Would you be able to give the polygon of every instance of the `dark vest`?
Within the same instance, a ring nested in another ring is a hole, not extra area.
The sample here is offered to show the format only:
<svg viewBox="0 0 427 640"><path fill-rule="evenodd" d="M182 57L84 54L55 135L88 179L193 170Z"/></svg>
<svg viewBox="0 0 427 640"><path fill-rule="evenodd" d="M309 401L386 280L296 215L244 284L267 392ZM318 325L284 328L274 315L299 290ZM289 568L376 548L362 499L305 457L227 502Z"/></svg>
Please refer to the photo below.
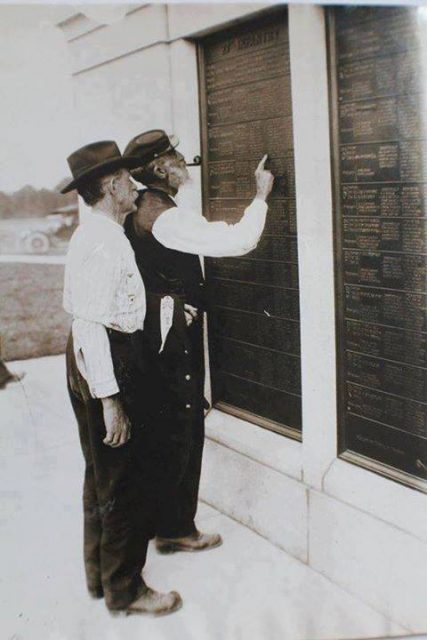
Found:
<svg viewBox="0 0 427 640"><path fill-rule="evenodd" d="M134 250L137 264L147 292L167 295L174 294L181 296L184 301L202 310L206 308L205 291L205 286L199 257L193 254L182 252L167 248L157 241L151 232L143 232L140 236L135 232L134 217L144 214L144 208L151 204L168 208L176 206L174 202L168 195L161 191L153 189L147 189L140 192L137 202L138 211L128 216L125 222L125 232Z"/></svg>
<svg viewBox="0 0 427 640"><path fill-rule="evenodd" d="M148 374L144 387L148 392L144 397L146 416L154 416L158 424L166 424L177 430L183 436L188 431L182 427L193 420L196 415L203 421L204 354L203 347L203 320L202 315L187 328L184 313L184 303L191 304L201 310L205 309L204 281L198 256L166 248L149 232L136 233L134 221L150 213L161 212L176 205L165 193L152 189L141 191L137 201L138 211L128 216L125 222L125 232L135 252L135 258L146 289L147 309L143 332L136 332L134 345L141 370ZM173 323L162 352L159 352L161 341L160 311L161 299L165 295L171 295L175 300Z"/></svg>

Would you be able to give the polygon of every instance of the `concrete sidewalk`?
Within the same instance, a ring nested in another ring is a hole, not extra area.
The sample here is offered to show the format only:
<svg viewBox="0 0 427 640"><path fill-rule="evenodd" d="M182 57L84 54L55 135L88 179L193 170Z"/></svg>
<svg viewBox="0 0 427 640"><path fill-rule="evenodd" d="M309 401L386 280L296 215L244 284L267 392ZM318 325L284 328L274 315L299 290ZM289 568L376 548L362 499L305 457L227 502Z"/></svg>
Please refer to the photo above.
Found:
<svg viewBox="0 0 427 640"><path fill-rule="evenodd" d="M204 504L199 507L198 525L204 531L220 531L224 537L224 546L206 553L159 556L151 547L144 576L149 584L162 590L177 589L184 599L184 607L176 614L158 619L135 617L112 619L102 601L91 601L86 594L82 560L82 520L81 495L83 464L75 425L65 388L65 368L63 355L10 364L10 369L27 371L25 379L0 391L1 440L0 457L0 547L1 551L0 598L2 604L1 637L10 640L236 640L300 640L363 638L406 635L404 630L245 527Z"/></svg>

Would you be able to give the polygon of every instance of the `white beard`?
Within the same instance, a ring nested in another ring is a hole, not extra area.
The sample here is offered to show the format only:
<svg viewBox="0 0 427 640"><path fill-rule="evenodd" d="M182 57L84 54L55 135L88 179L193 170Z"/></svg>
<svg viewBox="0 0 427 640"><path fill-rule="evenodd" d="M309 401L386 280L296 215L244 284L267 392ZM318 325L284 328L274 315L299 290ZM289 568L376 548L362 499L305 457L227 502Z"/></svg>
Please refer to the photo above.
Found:
<svg viewBox="0 0 427 640"><path fill-rule="evenodd" d="M202 210L201 209L201 191L198 183L190 177L184 184L180 187L175 199L178 205L186 208L198 211Z"/></svg>

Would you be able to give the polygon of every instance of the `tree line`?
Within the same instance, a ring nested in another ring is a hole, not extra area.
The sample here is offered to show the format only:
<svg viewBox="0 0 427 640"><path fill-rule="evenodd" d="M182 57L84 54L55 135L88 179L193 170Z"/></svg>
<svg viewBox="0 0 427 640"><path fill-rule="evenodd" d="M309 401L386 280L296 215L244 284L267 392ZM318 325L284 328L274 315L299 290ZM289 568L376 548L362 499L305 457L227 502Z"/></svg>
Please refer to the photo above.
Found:
<svg viewBox="0 0 427 640"><path fill-rule="evenodd" d="M63 195L59 191L68 180L64 179L52 190L44 188L37 189L32 186L28 185L11 194L5 193L0 191L0 219L21 218L42 217L49 214L53 210L68 205L77 203L75 192Z"/></svg>

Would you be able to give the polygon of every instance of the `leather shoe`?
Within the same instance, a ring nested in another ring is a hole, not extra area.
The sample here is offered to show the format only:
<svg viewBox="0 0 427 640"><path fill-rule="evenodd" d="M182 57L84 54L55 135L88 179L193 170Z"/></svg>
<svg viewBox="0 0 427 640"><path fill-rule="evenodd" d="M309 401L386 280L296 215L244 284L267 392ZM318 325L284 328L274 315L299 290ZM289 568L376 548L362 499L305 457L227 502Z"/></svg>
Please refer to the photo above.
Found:
<svg viewBox="0 0 427 640"><path fill-rule="evenodd" d="M157 551L162 554L167 554L181 551L188 552L194 552L208 550L220 546L223 542L221 537L218 533L212 534L197 532L188 536L177 538L167 538L157 537L155 542Z"/></svg>
<svg viewBox="0 0 427 640"><path fill-rule="evenodd" d="M144 585L139 592L137 599L130 604L126 609L118 610L110 610L110 613L114 616L145 615L160 616L169 614L174 612L181 608L183 603L180 595L175 591L164 593L158 592Z"/></svg>

